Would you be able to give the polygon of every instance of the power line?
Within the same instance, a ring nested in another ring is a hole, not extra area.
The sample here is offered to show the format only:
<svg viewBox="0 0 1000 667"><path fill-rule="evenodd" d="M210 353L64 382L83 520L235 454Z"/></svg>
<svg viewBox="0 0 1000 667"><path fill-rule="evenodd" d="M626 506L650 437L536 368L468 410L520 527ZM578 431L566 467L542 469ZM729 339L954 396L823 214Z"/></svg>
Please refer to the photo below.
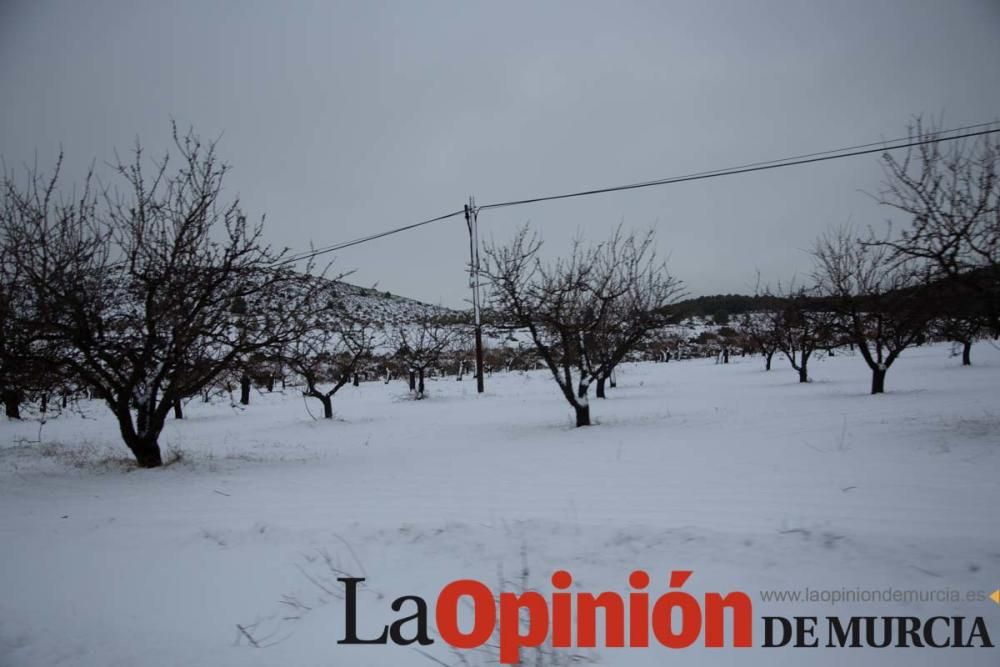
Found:
<svg viewBox="0 0 1000 667"><path fill-rule="evenodd" d="M984 123L976 125L938 132L928 138L897 143L904 139L885 142L875 142L852 147L743 165L722 169L701 172L655 180L623 185L606 187L555 195L550 195L483 205L478 208L483 210L594 195L656 186L773 169L888 151L928 144L955 140L992 134L1000 132L1000 128L963 133L948 137L937 136L971 128L989 126L995 123ZM879 144L879 148L862 148Z"/></svg>
<svg viewBox="0 0 1000 667"><path fill-rule="evenodd" d="M901 138L885 141L871 142L848 147L744 164L731 167L629 184L597 188L582 191L500 202L479 206L476 210L485 210L644 188L773 169L889 151L929 144L1000 133L1000 128L981 130L977 129L993 126L997 122L988 122L954 128L931 133L920 139ZM280 266L309 259L458 216L465 213L464 208L443 215L356 239L302 252L283 259L274 266ZM942 136L953 133L960 133L953 136Z"/></svg>
<svg viewBox="0 0 1000 667"><path fill-rule="evenodd" d="M721 170L709 170L686 175L688 177L692 176L715 175L722 171L741 169L763 165L769 165L788 161L846 152L876 146L880 146L882 150L890 150L894 147L889 145L905 141L909 137L890 140L881 140L847 147L785 157L783 158L738 165ZM935 132L931 132L926 135L931 136L954 132L960 132L995 125L997 121L974 124ZM671 179L661 179L654 181L648 181L636 184L644 186L660 184Z"/></svg>
<svg viewBox="0 0 1000 667"><path fill-rule="evenodd" d="M274 265L279 266L313 258L317 256L361 244L401 232L406 231L464 214L464 208L453 212L433 218L364 237L303 252L284 259Z"/></svg>

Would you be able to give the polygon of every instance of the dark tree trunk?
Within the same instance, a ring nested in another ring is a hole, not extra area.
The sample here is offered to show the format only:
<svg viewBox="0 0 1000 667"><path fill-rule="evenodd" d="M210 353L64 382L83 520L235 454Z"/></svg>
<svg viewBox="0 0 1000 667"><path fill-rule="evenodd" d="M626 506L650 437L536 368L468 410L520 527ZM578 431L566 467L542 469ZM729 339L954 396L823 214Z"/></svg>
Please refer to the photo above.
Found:
<svg viewBox="0 0 1000 667"><path fill-rule="evenodd" d="M602 399L606 398L605 389L605 378L602 377L597 380L596 397Z"/></svg>
<svg viewBox="0 0 1000 667"><path fill-rule="evenodd" d="M159 467L163 465L160 448L158 444L155 440L135 438L132 443L126 443L129 447L136 459L138 466L144 468L152 468Z"/></svg>
<svg viewBox="0 0 1000 667"><path fill-rule="evenodd" d="M764 352L765 358L765 371L770 371L772 367L772 362L774 354L774 351Z"/></svg>
<svg viewBox="0 0 1000 667"><path fill-rule="evenodd" d="M877 368L872 370L872 379L871 394L885 393L885 378L887 369L881 368Z"/></svg>
<svg viewBox="0 0 1000 667"><path fill-rule="evenodd" d="M20 391L14 390L4 390L2 393L2 400L7 418L21 420L20 406L22 402L22 395Z"/></svg>
<svg viewBox="0 0 1000 667"><path fill-rule="evenodd" d="M275 378L273 374L269 374L267 380L266 389L269 393L273 392L275 384Z"/></svg>
<svg viewBox="0 0 1000 667"><path fill-rule="evenodd" d="M154 468L163 465L158 439L163 428L166 412L162 412L156 407L155 398L148 401L140 401L135 404L135 418L134 423L128 402L114 403L110 406L119 422L120 432L125 443L132 452L140 468Z"/></svg>
<svg viewBox="0 0 1000 667"><path fill-rule="evenodd" d="M354 373L353 376L352 384L354 387L358 387L360 383L359 373Z"/></svg>
<svg viewBox="0 0 1000 667"><path fill-rule="evenodd" d="M241 389L240 402L243 405L248 405L250 401L251 380L249 376L244 374L240 379L240 391Z"/></svg>
<svg viewBox="0 0 1000 667"><path fill-rule="evenodd" d="M67 391L63 391L61 395L62 403L62 408L65 409L68 407L69 399L69 394Z"/></svg>
<svg viewBox="0 0 1000 667"><path fill-rule="evenodd" d="M802 350L798 362L797 366L795 362L794 355L790 358L793 368L798 371L799 381L801 383L805 383L809 382L808 371L808 362L811 355L811 351Z"/></svg>
<svg viewBox="0 0 1000 667"><path fill-rule="evenodd" d="M609 388L617 388L617 377L615 372L613 368L609 376Z"/></svg>
<svg viewBox="0 0 1000 667"><path fill-rule="evenodd" d="M120 429L125 443L133 454L139 467L144 468L152 468L159 467L163 465L158 439L159 431L147 431L140 437L132 427L130 413L126 410L124 414L116 414L120 424Z"/></svg>
<svg viewBox="0 0 1000 667"><path fill-rule="evenodd" d="M425 376L425 372L423 368L418 370L418 381L417 392L420 397L423 397L425 390L425 382L424 384Z"/></svg>
<svg viewBox="0 0 1000 667"><path fill-rule="evenodd" d="M320 393L317 397L318 397L321 402L323 406L324 416L325 419L333 419L332 401L332 397Z"/></svg>
<svg viewBox="0 0 1000 667"><path fill-rule="evenodd" d="M183 411L181 402L179 399L174 401L173 406L173 413L175 419L183 419Z"/></svg>
<svg viewBox="0 0 1000 667"><path fill-rule="evenodd" d="M578 405L574 406L576 419L576 427L588 426L591 425L590 418L589 404L585 404L583 405Z"/></svg>
<svg viewBox="0 0 1000 667"><path fill-rule="evenodd" d="M149 410L140 403L136 410L135 430L140 433L149 433Z"/></svg>
<svg viewBox="0 0 1000 667"><path fill-rule="evenodd" d="M416 372L413 370L409 370L409 387L411 392L416 392Z"/></svg>
<svg viewBox="0 0 1000 667"><path fill-rule="evenodd" d="M586 385L581 381L578 386L577 393L577 398L585 398L587 394L588 390L588 385Z"/></svg>
<svg viewBox="0 0 1000 667"><path fill-rule="evenodd" d="M971 340L963 341L962 362L963 366L971 366L971 352L972 342Z"/></svg>

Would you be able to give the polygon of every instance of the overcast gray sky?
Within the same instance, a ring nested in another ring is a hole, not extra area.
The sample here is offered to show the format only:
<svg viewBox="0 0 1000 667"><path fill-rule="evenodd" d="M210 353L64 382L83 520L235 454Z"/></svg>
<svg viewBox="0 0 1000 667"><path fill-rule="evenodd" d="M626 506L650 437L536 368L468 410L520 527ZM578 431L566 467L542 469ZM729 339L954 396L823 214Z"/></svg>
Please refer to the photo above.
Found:
<svg viewBox="0 0 1000 667"><path fill-rule="evenodd" d="M296 249L342 241L458 209L471 194L481 203L652 179L904 135L911 114L942 116L947 127L1000 119L1000 0L914 0L711 2L74 2L0 0L0 151L9 166L33 160L51 166L61 143L67 154L67 175L78 179L91 160L109 160L115 147L127 150L137 136L154 152L167 146L170 117L210 138L222 134L220 152L234 167L228 186L251 214L267 213L269 241ZM660 250L693 294L750 291L758 268L770 282L808 272L807 248L824 227L846 221L879 224L888 214L861 191L877 191L881 173L875 156L623 193L485 212L480 218L482 233L503 240L527 220L541 231L551 255L563 250L575 233L599 241L622 219L628 227L657 226ZM351 281L444 305L461 306L467 297L465 221L457 218L338 253L337 268L358 270Z"/></svg>

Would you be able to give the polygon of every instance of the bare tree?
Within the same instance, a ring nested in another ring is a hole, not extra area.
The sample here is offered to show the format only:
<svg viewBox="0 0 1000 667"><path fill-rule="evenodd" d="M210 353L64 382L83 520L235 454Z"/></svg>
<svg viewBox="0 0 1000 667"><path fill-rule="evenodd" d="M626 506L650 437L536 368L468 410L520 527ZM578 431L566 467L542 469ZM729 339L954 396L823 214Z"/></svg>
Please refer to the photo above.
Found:
<svg viewBox="0 0 1000 667"><path fill-rule="evenodd" d="M777 295L767 294L779 304L770 314L770 333L776 346L788 360L793 370L797 371L800 383L810 382L808 364L813 354L820 349L825 349L830 346L838 320L837 315L829 310L826 304L816 298L814 289L790 287L784 291L779 284Z"/></svg>
<svg viewBox="0 0 1000 667"><path fill-rule="evenodd" d="M371 326L360 320L349 318L341 308L332 308L323 312L312 324L305 333L288 345L282 357L289 368L301 375L305 383L302 395L319 400L323 407L324 418L329 419L333 418L332 397L344 386L354 379L359 368L372 356L375 345L375 332Z"/></svg>
<svg viewBox="0 0 1000 667"><path fill-rule="evenodd" d="M18 233L18 229L32 221L33 211L44 206L58 207L61 215L72 218L87 217L91 205L90 184L93 176L88 175L78 201L54 203L54 184L37 180L27 188L19 188L13 174L5 169L0 187L0 396L8 419L21 419L21 405L33 394L39 396L44 408L49 396L57 387L62 386L64 398L68 393L67 386L73 384L57 361L56 352L65 352L64 346L48 344L40 320L41 315L35 289L28 272L20 260L24 249L18 246L25 241ZM89 250L82 242L68 250L85 253ZM56 170L61 166L62 157L60 153Z"/></svg>
<svg viewBox="0 0 1000 667"><path fill-rule="evenodd" d="M0 245L0 399L8 419L21 419L20 408L24 398L26 384L30 375L29 361L31 355L30 344L31 332L21 323L26 319L18 311L24 308L26 290L20 282L16 263L9 259L4 245ZM0 215L5 215L2 208L0 208Z"/></svg>
<svg viewBox="0 0 1000 667"><path fill-rule="evenodd" d="M123 439L142 468L162 465L158 440L167 415L181 398L194 395L250 355L285 344L301 334L295 314L317 307L317 287L308 277L280 265L281 256L261 241L262 224L249 225L236 200L223 201L223 181L228 169L217 157L214 143L204 144L191 132L179 134L175 126L173 136L178 164L174 170L168 156L147 164L138 144L130 161L118 160L114 170L121 187L96 194L88 179L74 197L57 197L58 168L50 178L32 171L23 187L10 175L5 175L5 185L15 198L14 217L4 220L4 241L33 292L35 325L58 363L103 398L115 416Z"/></svg>
<svg viewBox="0 0 1000 667"><path fill-rule="evenodd" d="M965 285L949 280L933 285L936 318L931 323L931 333L937 337L961 345L962 365L971 366L971 351L973 343L988 336L991 329L991 318L988 307Z"/></svg>
<svg viewBox="0 0 1000 667"><path fill-rule="evenodd" d="M836 325L845 337L856 346L872 372L871 394L884 392L886 372L899 355L923 336L932 313L926 297L926 274L918 262L893 260L889 246L862 243L853 233L850 227L845 226L826 234L817 241L813 252L816 264L813 276L819 292L824 298L824 308L839 316Z"/></svg>
<svg viewBox="0 0 1000 667"><path fill-rule="evenodd" d="M493 307L514 326L528 331L539 355L552 374L567 401L574 409L577 427L591 424L587 393L591 383L608 378L615 366L649 334L669 321L667 309L681 293L681 283L668 273L664 264L656 260L652 231L640 237L623 235L620 226L609 241L586 248L576 239L568 257L547 265L538 257L541 241L525 225L507 247L491 244L486 248L487 274L491 284Z"/></svg>
<svg viewBox="0 0 1000 667"><path fill-rule="evenodd" d="M1000 334L1000 140L994 135L985 135L972 141L962 140L945 143L931 141L911 148L900 159L888 152L883 157L884 183L879 199L881 203L901 211L910 218L910 226L895 237L870 240L889 249L896 260L925 260L935 269L931 279L950 279L963 285L977 295L984 305L995 334ZM925 127L919 117L910 128L910 139L931 140L939 132L935 126Z"/></svg>
<svg viewBox="0 0 1000 667"><path fill-rule="evenodd" d="M615 384L615 368L645 339L672 319L666 308L675 302L683 292L682 284L667 273L665 265L657 262L653 246L655 238L651 230L640 237L623 235L620 227L595 256L600 284L606 286L604 291L595 291L596 299L600 306L595 309L601 314L598 324L583 333L582 358L590 382L596 383L596 398L606 398L605 387L607 383Z"/></svg>
<svg viewBox="0 0 1000 667"><path fill-rule="evenodd" d="M740 334L750 345L753 350L761 353L765 362L765 371L771 371L773 356L779 349L778 333L775 327L776 313L771 311L745 313L741 318L737 329Z"/></svg>
<svg viewBox="0 0 1000 667"><path fill-rule="evenodd" d="M644 352L645 359L666 363L673 359L680 359L685 345L685 340L679 333L670 329L662 328L651 332L644 342L641 347Z"/></svg>
<svg viewBox="0 0 1000 667"><path fill-rule="evenodd" d="M421 399L425 397L425 379L429 370L439 365L443 357L462 340L462 332L459 325L448 323L438 317L429 316L423 317L412 323L398 326L393 335L394 358L408 374L409 388L414 398Z"/></svg>

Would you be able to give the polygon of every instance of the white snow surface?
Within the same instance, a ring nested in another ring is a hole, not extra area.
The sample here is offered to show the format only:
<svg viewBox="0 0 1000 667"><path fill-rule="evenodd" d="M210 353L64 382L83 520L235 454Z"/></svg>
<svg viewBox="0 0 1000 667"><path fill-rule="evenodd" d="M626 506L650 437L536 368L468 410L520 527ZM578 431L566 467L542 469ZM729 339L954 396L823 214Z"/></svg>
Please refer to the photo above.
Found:
<svg viewBox="0 0 1000 667"><path fill-rule="evenodd" d="M651 573L650 593L665 593L671 569L693 569L686 592L745 590L754 600L754 615L983 615L996 643L1000 640L1000 607L990 602L828 605L761 602L759 590L821 588L995 590L1000 584L1000 349L984 342L973 349L973 367L963 368L942 344L907 351L889 371L886 395L868 396L869 371L859 356L816 357L805 386L782 360L766 373L759 358L736 358L727 366L705 360L627 365L607 400L591 399L595 427L572 429L572 413L546 371L492 375L480 397L471 378L431 380L426 401L409 401L404 382L344 387L334 398L335 421L312 420L298 391L254 395L248 409L192 401L184 421L170 421L160 441L166 451L181 450L184 459L158 470L134 470L108 411L97 401L47 422L39 433L38 421L0 423L0 666L435 665L431 659L405 646L342 646L344 608L331 567L369 579L360 610L360 631L369 636L396 617L388 605L398 595L422 595L431 606L444 583L474 577L499 590L500 579L517 580L526 561L529 585L548 595L552 571L567 568L581 591L628 593L627 574L639 567ZM687 650L599 648L585 653L603 665L723 664L1000 665L1000 649L705 649L700 642ZM441 641L423 650L448 665L459 658ZM240 625L265 646L252 647L236 626Z"/></svg>

